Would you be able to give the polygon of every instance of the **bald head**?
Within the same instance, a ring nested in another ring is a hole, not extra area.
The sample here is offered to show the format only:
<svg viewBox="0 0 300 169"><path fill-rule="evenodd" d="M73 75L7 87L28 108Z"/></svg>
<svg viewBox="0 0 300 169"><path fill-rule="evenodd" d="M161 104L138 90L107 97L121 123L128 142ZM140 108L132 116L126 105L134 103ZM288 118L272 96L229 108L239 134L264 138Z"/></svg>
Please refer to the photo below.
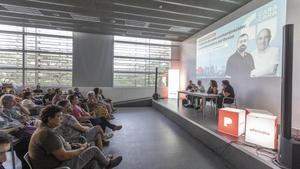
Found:
<svg viewBox="0 0 300 169"><path fill-rule="evenodd" d="M258 34L256 39L257 49L259 51L264 51L269 45L271 38L271 33L270 29L264 28L266 29L262 29Z"/></svg>

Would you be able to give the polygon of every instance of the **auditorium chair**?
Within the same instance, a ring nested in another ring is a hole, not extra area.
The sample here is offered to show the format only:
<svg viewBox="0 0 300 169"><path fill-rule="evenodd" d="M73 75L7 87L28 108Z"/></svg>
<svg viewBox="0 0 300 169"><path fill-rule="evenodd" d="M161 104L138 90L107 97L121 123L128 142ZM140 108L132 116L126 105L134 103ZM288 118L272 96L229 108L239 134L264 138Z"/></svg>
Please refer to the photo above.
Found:
<svg viewBox="0 0 300 169"><path fill-rule="evenodd" d="M30 161L29 157L29 153L28 152L24 155L24 159L28 165L30 169L34 169L33 168ZM53 168L56 169L71 169L68 167L59 167L57 168Z"/></svg>

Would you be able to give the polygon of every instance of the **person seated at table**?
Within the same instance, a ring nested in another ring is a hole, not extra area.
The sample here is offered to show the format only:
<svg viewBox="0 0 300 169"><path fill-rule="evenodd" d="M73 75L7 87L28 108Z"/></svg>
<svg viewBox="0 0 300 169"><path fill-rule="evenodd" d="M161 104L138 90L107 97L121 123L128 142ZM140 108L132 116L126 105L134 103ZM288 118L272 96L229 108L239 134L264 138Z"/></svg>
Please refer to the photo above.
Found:
<svg viewBox="0 0 300 169"><path fill-rule="evenodd" d="M186 97L187 103L183 105L185 106L183 107L193 107L194 102L193 98L194 97L190 95L186 95ZM193 84L192 80L189 80L188 86L186 87L186 91L190 92L194 92L196 90L195 85L196 84Z"/></svg>
<svg viewBox="0 0 300 169"><path fill-rule="evenodd" d="M56 88L55 90L55 94L52 100L52 104L54 105L59 101L63 100L63 96L62 98L63 93L60 88Z"/></svg>
<svg viewBox="0 0 300 169"><path fill-rule="evenodd" d="M98 147L94 146L90 146L86 143L82 144L77 144L79 148L72 150L70 144L64 140L64 138L56 133L55 134L54 128L60 126L62 122L62 108L58 106L54 105L48 105L41 113L41 117L42 123L38 129L34 133L30 141L29 148L29 157L34 169L51 169L63 166L66 166L72 169L81 169L85 168L92 169L108 168L112 168L120 164L122 160L121 156L111 159L107 159L103 153Z"/></svg>
<svg viewBox="0 0 300 169"><path fill-rule="evenodd" d="M5 169L3 165L3 163L7 160L6 153L7 152L10 150L10 145L12 141L12 137L8 134L4 132L0 132L0 169Z"/></svg>
<svg viewBox="0 0 300 169"><path fill-rule="evenodd" d="M17 157L21 160L22 164L22 169L29 169L29 168L26 162L23 158L24 156L27 152L30 138L33 132L36 128L34 125L36 121L31 120L28 115L30 114L28 110L28 109L21 105L19 101L16 100L14 95L8 94L6 94L0 97L0 105L2 106L0 110L0 130L10 134L14 136L19 140L15 146L14 147Z"/></svg>
<svg viewBox="0 0 300 169"><path fill-rule="evenodd" d="M203 81L199 80L197 82L197 88L198 90L197 91L201 93L205 93L205 88L202 84L202 82Z"/></svg>
<svg viewBox="0 0 300 169"><path fill-rule="evenodd" d="M69 95L71 96L68 96L68 100L71 102L73 111L72 114L78 121L82 123L87 122L91 122L94 126L99 125L101 126L103 131L105 131L106 126L107 127L113 130L113 131L118 130L119 130L123 127L121 125L117 125L110 123L107 119L100 117L94 117L88 112L87 112L82 108L77 104L79 104L79 100L77 96L73 95Z"/></svg>
<svg viewBox="0 0 300 169"><path fill-rule="evenodd" d="M41 88L39 84L37 84L36 87L37 88L33 90L33 94L36 95L42 95L43 94L43 90Z"/></svg>
<svg viewBox="0 0 300 169"><path fill-rule="evenodd" d="M96 146L100 149L109 144L109 143L110 142L105 139L103 130L102 130L101 126L97 126L91 127L81 125L77 119L73 116L70 114L73 112L71 103L67 100L62 100L57 103L57 105L62 107L63 108L62 113L63 111L63 120L60 126L55 129L56 132L62 136L68 142L78 142L81 137L81 136L85 138L87 142L91 142L94 141Z"/></svg>
<svg viewBox="0 0 300 169"><path fill-rule="evenodd" d="M220 108L224 105L222 104L224 103L227 104L232 104L234 101L235 95L233 87L231 86L229 81L227 80L223 80L222 83L222 90L220 94L219 92L220 97L219 95L217 103L219 109ZM225 98L225 100L224 97L226 97L228 98ZM223 103L223 100L224 98L224 101Z"/></svg>

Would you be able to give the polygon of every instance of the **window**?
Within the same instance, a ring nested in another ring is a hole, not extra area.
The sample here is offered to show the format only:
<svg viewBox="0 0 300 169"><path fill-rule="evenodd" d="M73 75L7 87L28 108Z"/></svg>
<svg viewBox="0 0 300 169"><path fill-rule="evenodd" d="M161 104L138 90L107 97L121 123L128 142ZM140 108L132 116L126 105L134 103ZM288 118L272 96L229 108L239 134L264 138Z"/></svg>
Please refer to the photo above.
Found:
<svg viewBox="0 0 300 169"><path fill-rule="evenodd" d="M164 40L160 40L141 38L127 37L119 36L115 36L114 39L114 87L145 87L154 86L155 76L155 68L158 67L159 73L159 77L158 81L160 81L162 77L161 75L167 72L171 65L172 59L171 55L173 47L179 47L172 45L171 41Z"/></svg>
<svg viewBox="0 0 300 169"><path fill-rule="evenodd" d="M55 30L36 28L25 27L4 25L0 25L0 82L5 83L13 83L17 85L35 85L39 83L43 86L53 86L57 85L64 86L72 86L72 47L73 45L72 32L68 31Z"/></svg>

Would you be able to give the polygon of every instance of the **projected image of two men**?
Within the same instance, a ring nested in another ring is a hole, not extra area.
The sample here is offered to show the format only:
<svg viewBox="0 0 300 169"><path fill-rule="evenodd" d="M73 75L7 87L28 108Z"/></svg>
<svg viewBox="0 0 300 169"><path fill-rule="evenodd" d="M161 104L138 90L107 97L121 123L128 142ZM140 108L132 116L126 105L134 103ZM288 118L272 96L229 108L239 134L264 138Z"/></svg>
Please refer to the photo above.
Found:
<svg viewBox="0 0 300 169"><path fill-rule="evenodd" d="M282 27L285 22L285 6L286 2L282 0L275 0L222 27L198 39L197 40L197 78L233 78L272 77L281 76L281 59L282 37Z"/></svg>

